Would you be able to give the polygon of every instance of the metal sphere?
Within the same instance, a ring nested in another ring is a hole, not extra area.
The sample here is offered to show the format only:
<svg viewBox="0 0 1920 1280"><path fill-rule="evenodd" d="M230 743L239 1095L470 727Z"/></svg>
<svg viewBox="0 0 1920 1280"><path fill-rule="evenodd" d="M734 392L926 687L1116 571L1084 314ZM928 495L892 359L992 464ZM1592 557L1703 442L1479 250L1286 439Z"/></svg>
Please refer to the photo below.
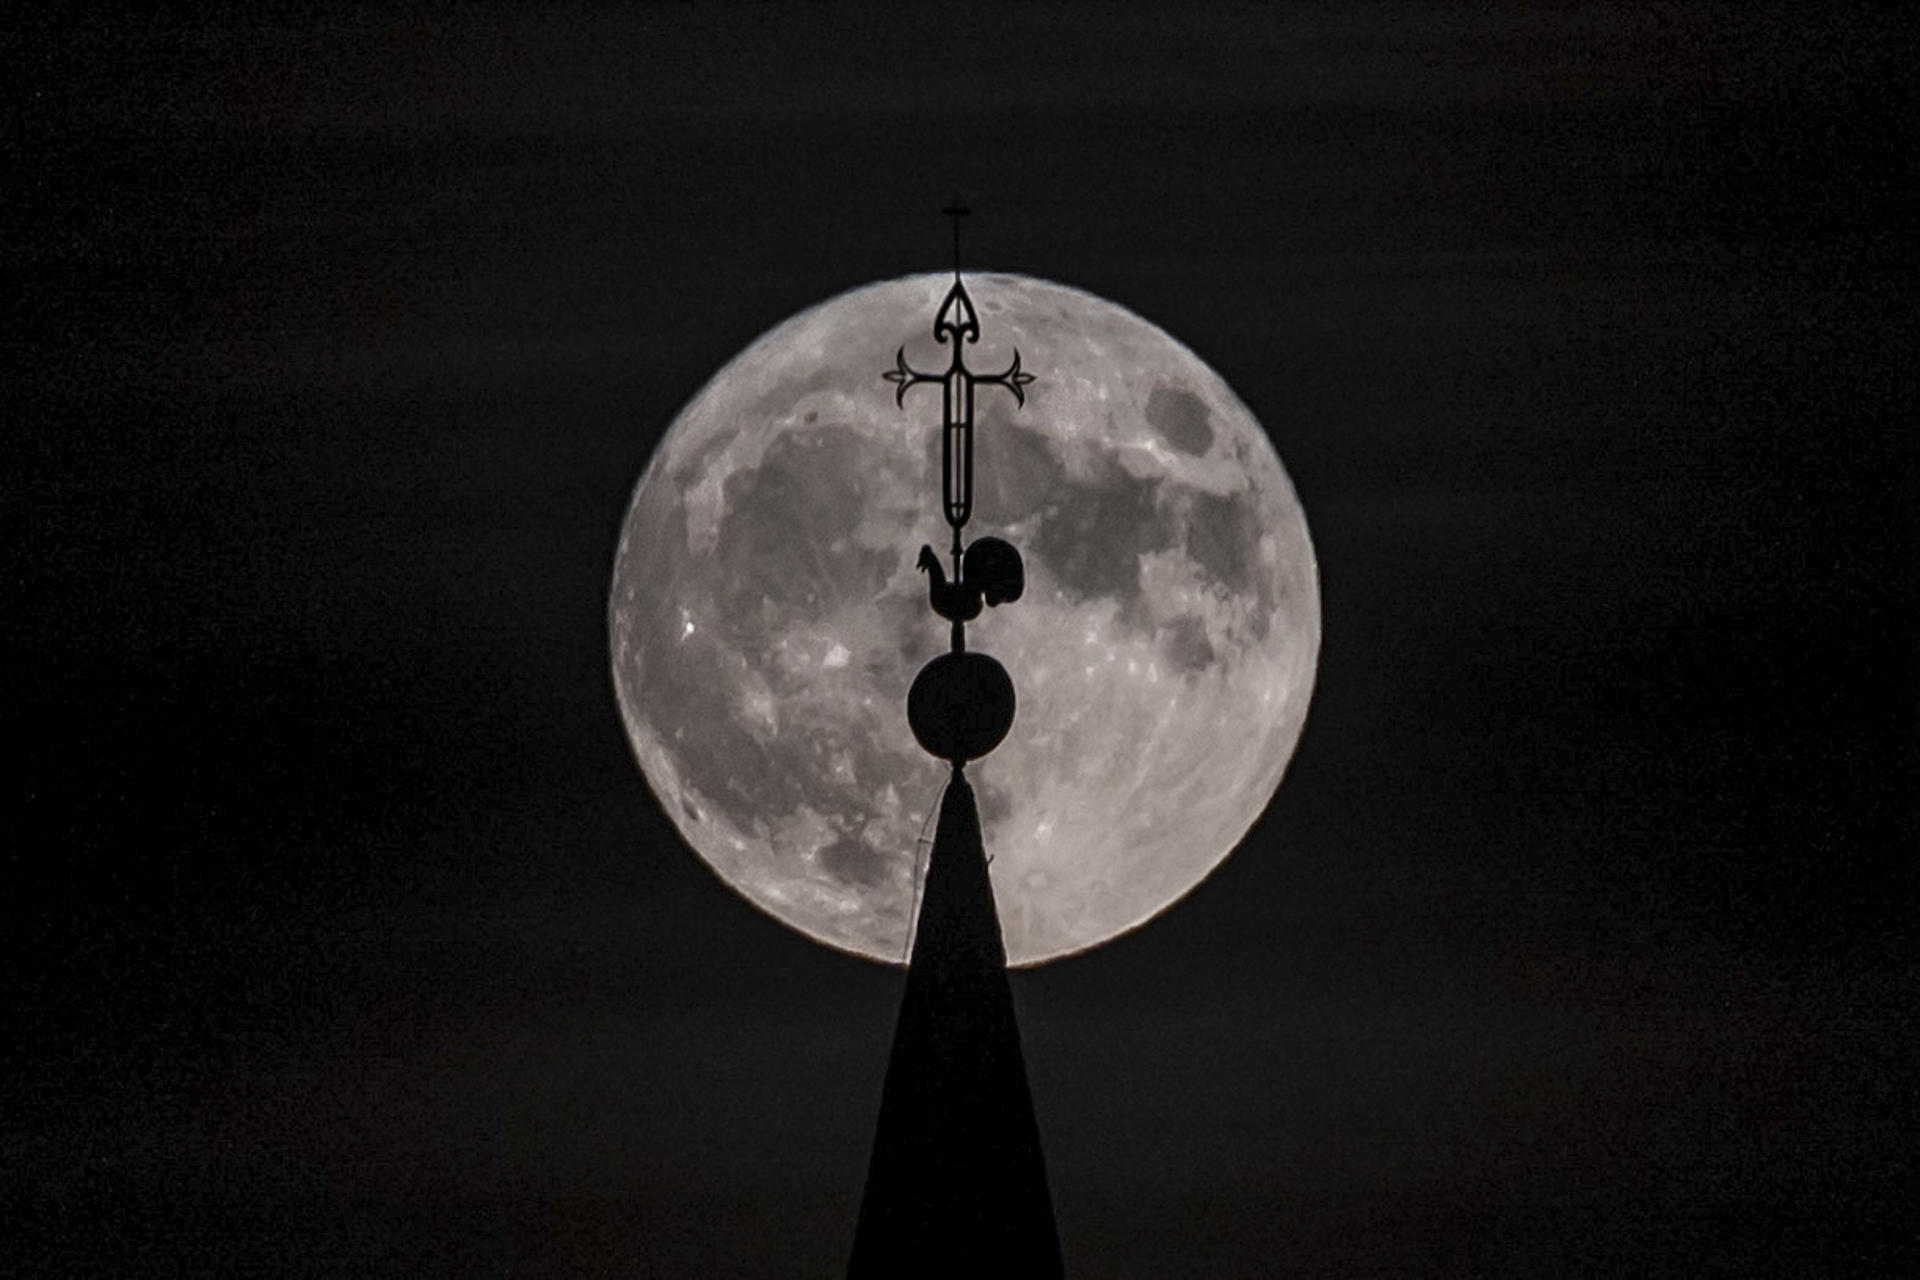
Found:
<svg viewBox="0 0 1920 1280"><path fill-rule="evenodd" d="M924 749L938 758L959 763L984 756L1005 739L1015 717L1016 699L1012 680L1002 665L984 653L962 651L943 654L929 661L916 676L908 695L908 719L915 737Z"/></svg>

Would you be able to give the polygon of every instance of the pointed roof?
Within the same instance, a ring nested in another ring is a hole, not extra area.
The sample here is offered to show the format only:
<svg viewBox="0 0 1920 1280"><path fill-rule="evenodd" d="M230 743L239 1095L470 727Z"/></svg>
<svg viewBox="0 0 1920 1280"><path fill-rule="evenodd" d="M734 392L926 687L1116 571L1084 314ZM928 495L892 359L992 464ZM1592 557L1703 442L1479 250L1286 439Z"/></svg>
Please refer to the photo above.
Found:
<svg viewBox="0 0 1920 1280"><path fill-rule="evenodd" d="M989 880L974 795L960 768L955 767L942 802L849 1270L849 1278L977 1276L1060 1277L1060 1251L1006 969L1004 945Z"/></svg>

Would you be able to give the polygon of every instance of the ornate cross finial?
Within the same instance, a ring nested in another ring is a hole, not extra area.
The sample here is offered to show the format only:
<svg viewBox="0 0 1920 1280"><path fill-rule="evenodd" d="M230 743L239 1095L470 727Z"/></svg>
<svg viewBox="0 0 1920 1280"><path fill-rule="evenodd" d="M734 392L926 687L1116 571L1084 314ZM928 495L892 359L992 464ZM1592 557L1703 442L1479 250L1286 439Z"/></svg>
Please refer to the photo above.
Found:
<svg viewBox="0 0 1920 1280"><path fill-rule="evenodd" d="M916 385L938 383L943 388L942 479L944 515L952 530L953 583L940 585L962 592L962 530L970 518L972 505L974 400L977 386L1002 386L1024 407L1025 387L1036 379L1022 370L1017 349L1008 368L993 374L976 374L964 364L964 345L979 341L981 324L958 271L959 219L968 213L956 198L943 212L953 220L955 279L936 314L933 330L936 341L951 347L949 366L936 374L915 369L905 361L904 344L896 351L896 366L882 376L896 385L896 404L903 406L906 391ZM936 610L952 621L954 649L964 647L962 623L977 614L983 597L989 603L1018 598L1020 575L1016 569L1013 577L996 584L981 582L964 588L965 598L955 593L944 610L936 602ZM997 539L982 539L995 546L976 545L982 567L994 562L1002 545L1017 565L1017 553ZM934 573L940 568L930 548L923 548L920 567ZM968 551L969 564L977 558Z"/></svg>
<svg viewBox="0 0 1920 1280"><path fill-rule="evenodd" d="M1034 376L1021 370L1017 348L1008 368L992 375L976 374L964 364L963 342L978 342L981 324L958 273L935 318L934 333L937 341L952 345L949 368L939 373L922 372L906 363L903 344L896 352L896 367L882 376L897 385L896 404L903 406L905 392L920 383L941 383L945 391L944 405L943 495L947 520L953 528L957 555L960 531L970 517L971 503L973 406L976 386L995 385L1008 389L1023 407L1025 387L1034 381Z"/></svg>

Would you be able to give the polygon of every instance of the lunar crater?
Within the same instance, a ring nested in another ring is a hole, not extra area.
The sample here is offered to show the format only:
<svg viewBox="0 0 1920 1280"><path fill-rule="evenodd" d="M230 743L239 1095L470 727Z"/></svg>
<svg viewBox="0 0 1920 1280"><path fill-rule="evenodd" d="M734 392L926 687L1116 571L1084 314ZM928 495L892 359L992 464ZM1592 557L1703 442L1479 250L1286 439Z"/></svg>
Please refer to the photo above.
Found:
<svg viewBox="0 0 1920 1280"><path fill-rule="evenodd" d="M1144 411L1145 420L1157 429L1177 448L1190 455L1204 456L1212 446L1214 435L1206 405L1198 397L1179 387L1162 384L1154 387L1148 398Z"/></svg>

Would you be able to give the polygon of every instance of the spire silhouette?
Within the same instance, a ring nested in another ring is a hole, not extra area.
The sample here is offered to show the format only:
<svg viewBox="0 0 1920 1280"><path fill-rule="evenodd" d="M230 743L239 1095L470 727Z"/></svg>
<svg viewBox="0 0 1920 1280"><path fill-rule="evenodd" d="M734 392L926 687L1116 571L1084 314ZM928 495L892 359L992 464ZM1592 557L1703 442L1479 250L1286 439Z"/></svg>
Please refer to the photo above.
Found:
<svg viewBox="0 0 1920 1280"><path fill-rule="evenodd" d="M935 338L952 346L946 371L917 371L897 350L895 368L881 375L895 386L899 405L912 387L932 383L942 388L942 501L952 536L950 581L931 545L921 547L917 567L928 574L930 608L950 626L950 650L925 663L907 693L908 722L918 743L952 770L940 807L849 1269L850 1280L893 1280L898 1277L1060 1277L1061 1255L1006 969L1005 949L984 855L978 812L963 765L994 750L1014 723L1017 699L1011 677L994 658L966 647L965 627L987 607L1013 603L1024 591L1024 569L1017 549L1000 538L962 542L972 508L974 401L978 386L1002 386L1022 406L1033 375L1021 372L1018 353L1004 372L981 376L965 366L964 347L979 337L979 322L958 271L958 218L966 213L955 200L955 280L935 320Z"/></svg>
<svg viewBox="0 0 1920 1280"><path fill-rule="evenodd" d="M848 1274L850 1280L894 1280L899 1277L1062 1276L1061 1255L1006 968L1004 945L988 875L973 791L957 764L943 796Z"/></svg>

